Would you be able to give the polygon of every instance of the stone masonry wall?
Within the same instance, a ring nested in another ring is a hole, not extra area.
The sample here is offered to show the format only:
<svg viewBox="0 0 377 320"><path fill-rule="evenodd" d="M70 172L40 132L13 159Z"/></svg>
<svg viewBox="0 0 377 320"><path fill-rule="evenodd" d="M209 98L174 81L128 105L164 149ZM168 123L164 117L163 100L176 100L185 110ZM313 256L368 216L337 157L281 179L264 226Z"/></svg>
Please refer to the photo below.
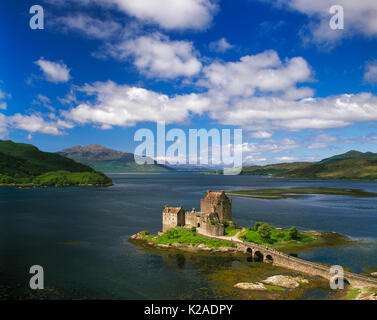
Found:
<svg viewBox="0 0 377 320"><path fill-rule="evenodd" d="M163 232L165 232L169 230L169 229L176 228L180 226L184 226L185 224L185 214L184 210L181 210L178 214L174 213L166 212L164 210L163 215Z"/></svg>

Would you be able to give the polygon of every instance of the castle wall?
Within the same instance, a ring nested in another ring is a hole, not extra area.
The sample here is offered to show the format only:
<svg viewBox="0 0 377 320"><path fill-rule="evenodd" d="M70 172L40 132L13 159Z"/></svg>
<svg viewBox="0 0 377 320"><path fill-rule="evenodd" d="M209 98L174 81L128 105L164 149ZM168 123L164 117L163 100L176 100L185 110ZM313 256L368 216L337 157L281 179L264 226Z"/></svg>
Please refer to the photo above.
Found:
<svg viewBox="0 0 377 320"><path fill-rule="evenodd" d="M184 210L180 210L179 213L174 213L170 212L166 209L163 213L163 232L165 232L173 228L176 228L180 226L184 226L185 224L185 214Z"/></svg>
<svg viewBox="0 0 377 320"><path fill-rule="evenodd" d="M196 218L197 213L196 211L192 211L190 212L186 212L185 217L185 223L186 227L197 227L197 216Z"/></svg>
<svg viewBox="0 0 377 320"><path fill-rule="evenodd" d="M209 223L203 223L200 228L197 228L197 232L200 234L210 236L224 236L224 227L222 224L212 225Z"/></svg>
<svg viewBox="0 0 377 320"><path fill-rule="evenodd" d="M224 234L224 227L220 222L217 215L213 213L210 214L201 212L197 214L196 222L197 232L200 234L212 236L223 236ZM216 223L215 225L211 224L211 221L215 221Z"/></svg>
<svg viewBox="0 0 377 320"><path fill-rule="evenodd" d="M220 220L227 220L231 221L232 219L232 201L230 198L229 201L227 201L223 202L221 207L220 208L219 212Z"/></svg>
<svg viewBox="0 0 377 320"><path fill-rule="evenodd" d="M180 226L185 226L185 211L182 209L177 215L177 225Z"/></svg>

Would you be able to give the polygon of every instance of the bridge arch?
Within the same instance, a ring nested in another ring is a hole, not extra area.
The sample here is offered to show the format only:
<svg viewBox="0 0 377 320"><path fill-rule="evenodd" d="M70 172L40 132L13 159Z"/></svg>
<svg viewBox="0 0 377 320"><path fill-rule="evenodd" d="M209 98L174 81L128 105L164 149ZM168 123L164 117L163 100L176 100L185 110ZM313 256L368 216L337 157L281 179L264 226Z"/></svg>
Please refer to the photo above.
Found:
<svg viewBox="0 0 377 320"><path fill-rule="evenodd" d="M273 264L274 260L272 256L273 255L267 254L265 257L264 262L268 263Z"/></svg>
<svg viewBox="0 0 377 320"><path fill-rule="evenodd" d="M259 262L263 262L264 258L263 254L259 251L257 251L259 250L255 251L253 255L254 261Z"/></svg>
<svg viewBox="0 0 377 320"><path fill-rule="evenodd" d="M351 285L349 280L347 278L343 278L343 282L345 286L349 286ZM339 279L340 281L341 277L338 277L334 279L335 284L339 284Z"/></svg>

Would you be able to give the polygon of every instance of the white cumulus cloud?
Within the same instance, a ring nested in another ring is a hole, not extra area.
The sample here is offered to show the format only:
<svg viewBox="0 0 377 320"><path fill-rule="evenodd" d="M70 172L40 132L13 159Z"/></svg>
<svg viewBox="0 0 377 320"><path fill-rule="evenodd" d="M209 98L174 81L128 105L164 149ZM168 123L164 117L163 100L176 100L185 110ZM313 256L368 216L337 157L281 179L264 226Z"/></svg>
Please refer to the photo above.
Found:
<svg viewBox="0 0 377 320"><path fill-rule="evenodd" d="M6 110L7 108L7 103L8 102L4 101L10 98L10 94L9 94L5 92L0 89L0 110Z"/></svg>
<svg viewBox="0 0 377 320"><path fill-rule="evenodd" d="M228 50L233 48L234 46L228 42L226 38L222 38L216 41L210 43L209 46L210 50L215 51L213 52L218 52L222 53L227 51Z"/></svg>
<svg viewBox="0 0 377 320"><path fill-rule="evenodd" d="M331 0L277 0L261 0L279 6L284 6L302 13L308 16L312 21L308 26L311 40L317 43L324 43L332 45L345 37L350 37L356 35L361 35L373 38L377 36L377 1L373 0L364 0L360 1L352 0L339 0L335 1ZM329 11L333 5L339 5L343 8L344 12L345 25L344 30L331 30L329 23L332 16Z"/></svg>
<svg viewBox="0 0 377 320"><path fill-rule="evenodd" d="M100 39L108 39L117 34L123 29L121 24L111 20L102 20L94 18L84 14L75 14L77 15L64 16L55 18L52 23L54 27L57 27L66 32L70 31L74 31L85 35L91 38Z"/></svg>
<svg viewBox="0 0 377 320"><path fill-rule="evenodd" d="M61 120L57 120L49 121L45 120L42 116L36 114L28 115L16 114L7 118L7 124L12 128L24 130L30 133L40 133L52 135L63 135L65 132L61 130L69 129L73 128L73 125L65 121Z"/></svg>
<svg viewBox="0 0 377 320"><path fill-rule="evenodd" d="M67 82L71 79L70 72L70 71L66 65L62 63L54 62L43 59L45 58L41 58L37 61L35 61L35 64L39 66L45 77L47 81L49 81L55 83L62 83Z"/></svg>
<svg viewBox="0 0 377 320"><path fill-rule="evenodd" d="M81 124L94 124L105 129L114 126L133 126L141 122L165 121L169 123L180 123L187 120L194 115L207 115L221 124L241 127L250 131L251 137L269 139L275 130L284 130L297 131L309 129L324 129L345 127L362 122L377 121L377 96L370 93L348 94L317 98L311 89L300 85L312 79L311 68L303 58L297 57L281 61L276 52L267 51L258 55L242 57L238 62L215 62L203 69L201 80L196 84L206 90L200 93L185 94L169 96L158 92L141 88L118 84L114 82L97 82L83 87L79 90L94 98L94 102L79 102L63 115Z"/></svg>
<svg viewBox="0 0 377 320"><path fill-rule="evenodd" d="M201 114L209 108L210 100L203 96L197 94L179 95L172 97L152 91L141 88L124 85L119 85L111 81L106 82L98 82L91 85L87 85L80 89L83 92L90 96L95 96L95 102L91 104L87 103L82 103L68 111L64 112L64 116L79 123L84 124L92 123L97 125L104 129L108 129L114 126L123 126L121 127L133 126L139 122L155 122L178 123L183 121L190 116L190 113Z"/></svg>
<svg viewBox="0 0 377 320"><path fill-rule="evenodd" d="M2 139L6 138L8 133L7 126L7 117L3 114L0 113L0 139Z"/></svg>
<svg viewBox="0 0 377 320"><path fill-rule="evenodd" d="M143 22L149 24L155 24L165 29L170 30L174 29L181 30L187 29L200 30L205 29L212 21L213 16L217 12L218 8L216 1L208 0L45 0L43 1L57 5L67 5L76 4L81 6L94 5L98 5L106 9L115 9L129 16L134 17Z"/></svg>
<svg viewBox="0 0 377 320"><path fill-rule="evenodd" d="M163 78L173 78L183 76L190 77L195 75L200 72L202 65L198 59L192 43L185 41L172 41L167 37L156 33L151 35L141 36L134 39L127 39L122 42L108 48L109 54L119 59L125 59L130 57L139 71L148 76L153 76Z"/></svg>
<svg viewBox="0 0 377 320"><path fill-rule="evenodd" d="M229 97L240 96L245 98L254 96L259 91L267 95L272 92L276 94L280 93L292 95L293 92L296 99L309 96L313 94L312 90L308 88L302 88L298 89L296 86L298 82L310 81L312 72L308 64L303 58L299 57L288 59L283 63L275 51L271 50L255 55L242 57L239 62L215 62L204 68L204 79L199 80L199 84L210 89L218 93Z"/></svg>
<svg viewBox="0 0 377 320"><path fill-rule="evenodd" d="M365 71L364 78L365 81L371 83L377 83L377 61L372 61L374 62L368 62L365 67Z"/></svg>

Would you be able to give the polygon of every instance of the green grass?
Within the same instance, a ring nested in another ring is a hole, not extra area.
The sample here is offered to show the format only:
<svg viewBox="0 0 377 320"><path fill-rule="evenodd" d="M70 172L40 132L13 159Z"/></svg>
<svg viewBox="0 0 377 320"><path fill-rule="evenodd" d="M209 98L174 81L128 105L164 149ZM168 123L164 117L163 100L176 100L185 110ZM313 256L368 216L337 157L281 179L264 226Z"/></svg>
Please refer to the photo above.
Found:
<svg viewBox="0 0 377 320"><path fill-rule="evenodd" d="M347 300L355 300L360 293L362 292L361 289L350 289L347 293L345 297L342 299Z"/></svg>
<svg viewBox="0 0 377 320"><path fill-rule="evenodd" d="M161 244L170 245L178 243L188 245L196 245L203 244L211 248L228 247L234 247L234 244L232 242L213 239L206 238L198 235L197 233L190 230L180 229L171 229L160 236L145 235L144 238L149 241L152 241L157 244Z"/></svg>
<svg viewBox="0 0 377 320"><path fill-rule="evenodd" d="M285 291L285 289L281 287L272 285L269 285L265 284L265 288L266 287L268 291Z"/></svg>
<svg viewBox="0 0 377 320"><path fill-rule="evenodd" d="M235 236L238 232L240 232L241 229L240 228L236 228L229 226L224 229L225 233L226 238L227 237L231 237Z"/></svg>
<svg viewBox="0 0 377 320"><path fill-rule="evenodd" d="M358 189L333 188L317 187L319 188L300 187L298 188L281 188L259 189L244 190L232 191L227 191L227 194L235 196L239 196L256 198L265 199L277 199L298 198L307 197L311 195L317 194L324 195L338 195L356 197L364 198L373 197L377 197L377 193L368 192Z"/></svg>
<svg viewBox="0 0 377 320"><path fill-rule="evenodd" d="M320 237L315 235L308 232L298 232L298 236L297 240L293 240L289 234L289 230L279 230L269 225L270 231L270 236L268 239L262 238L260 234L254 228L250 228L245 231L241 234L239 238L244 241L272 247L291 247L304 246L322 242L323 241Z"/></svg>

